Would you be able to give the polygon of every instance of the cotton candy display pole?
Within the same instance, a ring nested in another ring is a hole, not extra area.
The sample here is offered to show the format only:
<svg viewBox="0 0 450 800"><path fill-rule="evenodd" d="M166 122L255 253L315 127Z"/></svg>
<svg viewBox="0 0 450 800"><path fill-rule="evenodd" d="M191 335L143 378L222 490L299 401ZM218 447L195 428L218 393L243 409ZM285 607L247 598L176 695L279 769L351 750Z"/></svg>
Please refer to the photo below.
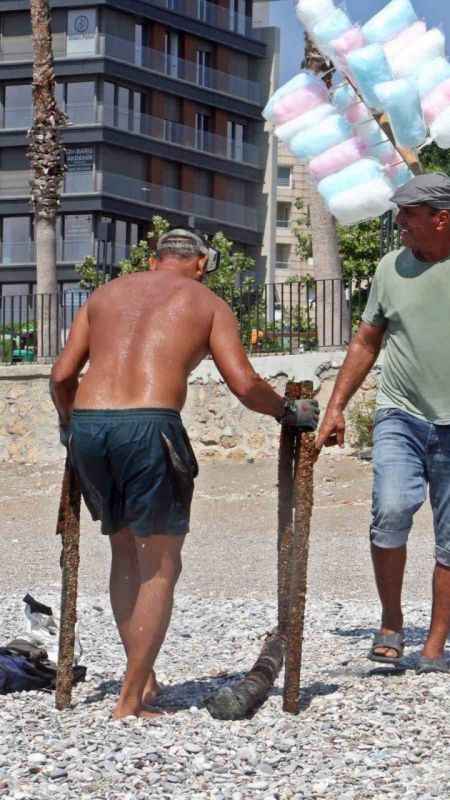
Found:
<svg viewBox="0 0 450 800"><path fill-rule="evenodd" d="M363 34L368 43L385 43L397 36L402 31L418 21L416 13L410 1L408 0L391 0L385 7L368 21L362 28Z"/></svg>
<svg viewBox="0 0 450 800"><path fill-rule="evenodd" d="M380 103L388 115L390 126L396 142L401 148L416 148L423 144L427 136L427 129L423 115L418 88L414 82L404 79L400 79L377 84L374 89ZM450 83L447 104L450 100Z"/></svg>

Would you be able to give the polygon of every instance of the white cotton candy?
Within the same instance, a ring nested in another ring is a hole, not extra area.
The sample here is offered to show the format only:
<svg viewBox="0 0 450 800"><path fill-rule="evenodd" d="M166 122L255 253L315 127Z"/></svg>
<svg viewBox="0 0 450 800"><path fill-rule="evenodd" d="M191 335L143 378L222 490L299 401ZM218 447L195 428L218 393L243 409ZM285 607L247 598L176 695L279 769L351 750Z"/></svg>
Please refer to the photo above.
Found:
<svg viewBox="0 0 450 800"><path fill-rule="evenodd" d="M324 152L326 150L352 137L352 129L349 123L341 116L337 114L333 114L324 119L317 128L311 129L298 133L291 141L289 145L292 153L301 160L308 161Z"/></svg>
<svg viewBox="0 0 450 800"><path fill-rule="evenodd" d="M400 79L377 84L374 89L381 105L388 114L392 131L397 145L406 148L415 148L421 146L427 137L427 128L423 116L419 93L415 82L405 79Z"/></svg>
<svg viewBox="0 0 450 800"><path fill-rule="evenodd" d="M390 182L384 177L380 177L334 196L328 206L331 213L341 225L350 225L378 217L395 207L391 200L393 193L393 188Z"/></svg>
<svg viewBox="0 0 450 800"><path fill-rule="evenodd" d="M317 188L324 200L329 204L334 196L349 191L362 184L366 184L371 181L383 177L383 168L379 162L369 158L362 158L338 172L331 174L320 181Z"/></svg>
<svg viewBox="0 0 450 800"><path fill-rule="evenodd" d="M319 22L325 17L333 13L336 9L333 0L298 0L295 9L297 17L307 30L310 31Z"/></svg>
<svg viewBox="0 0 450 800"><path fill-rule="evenodd" d="M309 111L329 99L329 92L324 82L314 73L307 71L302 71L276 91L269 100L262 113L265 119L280 125L300 115Z"/></svg>
<svg viewBox="0 0 450 800"><path fill-rule="evenodd" d="M405 51L413 46L415 41L425 35L427 31L426 23L422 21L418 21L403 31L393 39L384 45L385 54L389 63L395 58L397 54Z"/></svg>
<svg viewBox="0 0 450 800"><path fill-rule="evenodd" d="M302 114L287 122L276 127L274 132L278 139L288 144L292 138L298 133L303 130L307 130L320 124L323 119L328 116L335 113L335 107L329 103L323 103L306 113Z"/></svg>
<svg viewBox="0 0 450 800"><path fill-rule="evenodd" d="M440 57L424 64L420 72L416 77L420 95L424 97L440 84L450 78L450 64L445 57Z"/></svg>
<svg viewBox="0 0 450 800"><path fill-rule="evenodd" d="M432 124L430 128L431 137L441 149L450 149L450 108L441 113Z"/></svg>
<svg viewBox="0 0 450 800"><path fill-rule="evenodd" d="M312 29L312 36L317 44L321 47L327 48L333 40L337 39L352 28L352 22L348 16L342 9L338 8L331 14L321 19Z"/></svg>
<svg viewBox="0 0 450 800"><path fill-rule="evenodd" d="M407 77L413 75L419 75L423 69L424 65L428 62L445 56L445 36L437 27L429 30L426 34L415 40L411 48L401 48L398 53L391 55L390 60L391 67L394 77Z"/></svg>
<svg viewBox="0 0 450 800"><path fill-rule="evenodd" d="M386 172L391 183L396 190L411 180L414 176L414 174L405 163L400 163L387 168Z"/></svg>
<svg viewBox="0 0 450 800"><path fill-rule="evenodd" d="M366 40L370 43L384 43L392 39L403 30L415 23L418 19L410 0L392 0L387 5L364 25L362 30Z"/></svg>
<svg viewBox="0 0 450 800"><path fill-rule="evenodd" d="M378 44L372 44L351 52L347 58L347 63L353 77L367 105L372 108L379 109L379 102L374 90L374 86L378 83L390 80L392 79L392 74L386 58L383 47Z"/></svg>

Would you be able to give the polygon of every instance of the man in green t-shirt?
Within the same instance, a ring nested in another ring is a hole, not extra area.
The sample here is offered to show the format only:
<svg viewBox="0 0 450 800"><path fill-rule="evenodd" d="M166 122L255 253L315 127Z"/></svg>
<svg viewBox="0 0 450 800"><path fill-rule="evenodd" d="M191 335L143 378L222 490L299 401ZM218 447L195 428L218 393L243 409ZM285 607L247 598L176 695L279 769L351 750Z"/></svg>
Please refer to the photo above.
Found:
<svg viewBox="0 0 450 800"><path fill-rule="evenodd" d="M362 322L350 345L346 359L341 369L317 439L318 451L325 444L343 444L345 429L344 409L375 363L384 342L384 359L374 424L373 468L374 478L372 507L371 546L376 582L382 607L381 627L374 638L369 659L398 665L403 655L404 642L401 597L407 541L415 513L424 502L428 485L434 520L436 561L433 583L433 600L430 629L417 664L418 672L450 671L443 652L450 629L450 364L449 349L450 327L450 177L441 173L429 173L414 178L394 194L393 200L399 207L398 222L404 247L383 258L376 272Z"/></svg>

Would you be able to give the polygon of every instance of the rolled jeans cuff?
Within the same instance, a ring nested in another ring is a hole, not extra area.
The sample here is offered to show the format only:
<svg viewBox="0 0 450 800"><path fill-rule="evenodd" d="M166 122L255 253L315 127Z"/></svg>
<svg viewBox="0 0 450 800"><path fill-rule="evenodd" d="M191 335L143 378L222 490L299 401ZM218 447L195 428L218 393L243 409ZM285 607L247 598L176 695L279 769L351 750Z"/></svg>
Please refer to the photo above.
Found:
<svg viewBox="0 0 450 800"><path fill-rule="evenodd" d="M410 531L410 528L404 529L399 531L387 530L382 530L374 526L371 526L370 531L370 540L373 545L383 549L394 549L406 545Z"/></svg>
<svg viewBox="0 0 450 800"><path fill-rule="evenodd" d="M436 545L435 550L435 555L436 561L444 566L450 567L450 550L444 548Z"/></svg>

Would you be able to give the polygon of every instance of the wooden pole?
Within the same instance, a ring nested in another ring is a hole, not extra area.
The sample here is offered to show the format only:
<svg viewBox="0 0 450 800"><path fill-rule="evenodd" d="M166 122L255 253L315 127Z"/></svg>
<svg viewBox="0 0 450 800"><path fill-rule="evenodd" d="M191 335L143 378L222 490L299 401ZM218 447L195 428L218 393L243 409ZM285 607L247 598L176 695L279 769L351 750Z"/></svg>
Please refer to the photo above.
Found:
<svg viewBox="0 0 450 800"><path fill-rule="evenodd" d="M62 548L61 557L62 579L60 620L59 647L57 670L55 706L60 711L70 706L73 684L73 670L75 635L75 628L77 617L78 571L79 563L80 513L80 505L81 497L78 479L67 455L65 466L58 517L56 533L62 537Z"/></svg>
<svg viewBox="0 0 450 800"><path fill-rule="evenodd" d="M310 433L298 434L294 473L294 525L290 558L289 595L286 635L285 677L283 697L283 710L289 713L298 714L300 705L300 681L305 610L307 586L307 570L310 530L310 523L313 504L313 473L315 458L315 436ZM309 380L296 385L301 398L310 399L313 395L313 384Z"/></svg>

